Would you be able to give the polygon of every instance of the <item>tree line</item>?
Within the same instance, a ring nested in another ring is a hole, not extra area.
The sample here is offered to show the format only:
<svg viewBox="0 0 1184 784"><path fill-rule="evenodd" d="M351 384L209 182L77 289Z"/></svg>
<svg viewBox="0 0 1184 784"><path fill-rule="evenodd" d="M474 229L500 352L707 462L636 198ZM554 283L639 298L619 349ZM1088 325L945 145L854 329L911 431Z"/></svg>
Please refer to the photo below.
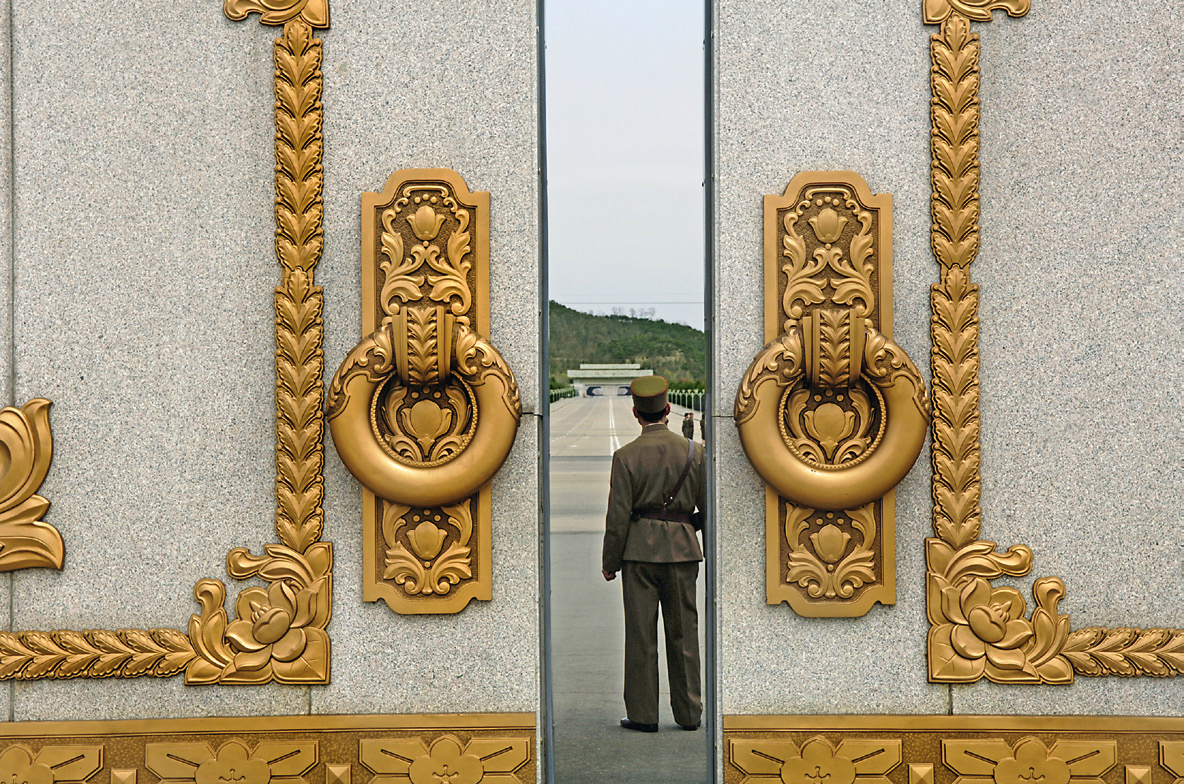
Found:
<svg viewBox="0 0 1184 784"><path fill-rule="evenodd" d="M550 329L550 384L552 388L569 385L565 370L578 368L581 363L638 363L669 379L673 388L695 388L704 386L706 375L706 341L704 333L687 325L620 313L595 315L581 312L552 301L549 305Z"/></svg>

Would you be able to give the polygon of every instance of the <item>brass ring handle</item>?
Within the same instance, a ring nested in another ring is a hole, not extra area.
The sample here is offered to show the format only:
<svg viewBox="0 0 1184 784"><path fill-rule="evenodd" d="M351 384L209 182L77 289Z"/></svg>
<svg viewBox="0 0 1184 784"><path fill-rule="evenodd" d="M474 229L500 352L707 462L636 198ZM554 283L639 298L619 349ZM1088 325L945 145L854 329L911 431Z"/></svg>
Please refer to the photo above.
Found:
<svg viewBox="0 0 1184 784"><path fill-rule="evenodd" d="M831 373L830 395L839 400L842 387L851 390L862 377L882 406L876 435L863 439L862 451L853 448L851 459L830 462L814 459L794 448L794 435L785 428L785 400L794 395L822 399L821 389L810 384L819 378L818 340L810 338L818 323L807 315L765 346L748 368L736 398L735 419L744 450L755 469L783 498L813 509L840 510L856 508L882 497L904 478L921 452L928 428L928 404L923 379L905 352L862 319L854 320L846 344L854 350L843 365L847 373ZM834 404L827 423L832 434L844 432L840 406ZM805 412L807 418L820 411Z"/></svg>
<svg viewBox="0 0 1184 784"><path fill-rule="evenodd" d="M405 308L385 319L377 330L357 345L341 365L331 383L326 410L333 439L345 467L368 489L383 499L410 506L428 508L457 502L472 495L492 479L510 452L522 414L516 378L498 350L461 320L434 308ZM447 459L419 461L400 460L380 441L373 420L378 397L389 383L404 387L443 381L453 375L471 390L473 423L466 442ZM438 337L419 343L432 349L408 360L408 318L410 312L412 334L431 328ZM417 318L417 311L428 315Z"/></svg>

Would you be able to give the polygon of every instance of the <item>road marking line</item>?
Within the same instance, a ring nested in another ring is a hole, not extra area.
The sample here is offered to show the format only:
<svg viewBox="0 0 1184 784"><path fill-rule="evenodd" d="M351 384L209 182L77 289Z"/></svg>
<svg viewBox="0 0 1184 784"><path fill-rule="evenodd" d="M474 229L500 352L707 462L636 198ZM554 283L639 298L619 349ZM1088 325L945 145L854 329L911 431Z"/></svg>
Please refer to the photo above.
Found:
<svg viewBox="0 0 1184 784"><path fill-rule="evenodd" d="M615 453L621 446L620 441L617 435L615 420L613 412L614 406L614 398L609 398L609 419L610 441L610 450Z"/></svg>

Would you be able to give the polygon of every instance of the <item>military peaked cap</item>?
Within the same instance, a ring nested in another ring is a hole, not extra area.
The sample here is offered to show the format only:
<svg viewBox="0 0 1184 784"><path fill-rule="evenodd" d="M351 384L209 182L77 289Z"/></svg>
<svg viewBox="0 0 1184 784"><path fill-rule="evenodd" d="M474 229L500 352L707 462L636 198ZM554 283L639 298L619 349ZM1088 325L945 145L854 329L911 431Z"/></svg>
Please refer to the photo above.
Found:
<svg viewBox="0 0 1184 784"><path fill-rule="evenodd" d="M641 377L633 381L630 387L634 405L640 413L656 413L662 411L668 404L667 392L670 384L664 377L655 375Z"/></svg>

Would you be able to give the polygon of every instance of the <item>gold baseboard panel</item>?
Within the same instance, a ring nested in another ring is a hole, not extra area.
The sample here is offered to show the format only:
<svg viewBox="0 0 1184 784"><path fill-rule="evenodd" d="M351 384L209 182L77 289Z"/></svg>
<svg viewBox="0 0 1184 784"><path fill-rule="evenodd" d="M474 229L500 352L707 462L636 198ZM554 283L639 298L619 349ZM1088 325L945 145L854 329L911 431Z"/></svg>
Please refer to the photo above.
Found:
<svg viewBox="0 0 1184 784"><path fill-rule="evenodd" d="M0 780L30 784L323 784L432 784L443 781L477 784L511 784L536 781L536 716L532 713L492 713L484 714L451 714L221 718L80 722L30 722L0 723Z"/></svg>
<svg viewBox="0 0 1184 784"><path fill-rule="evenodd" d="M761 782L792 784L1180 784L1184 779L1184 717L888 716L731 716L724 716L724 784L757 784Z"/></svg>

